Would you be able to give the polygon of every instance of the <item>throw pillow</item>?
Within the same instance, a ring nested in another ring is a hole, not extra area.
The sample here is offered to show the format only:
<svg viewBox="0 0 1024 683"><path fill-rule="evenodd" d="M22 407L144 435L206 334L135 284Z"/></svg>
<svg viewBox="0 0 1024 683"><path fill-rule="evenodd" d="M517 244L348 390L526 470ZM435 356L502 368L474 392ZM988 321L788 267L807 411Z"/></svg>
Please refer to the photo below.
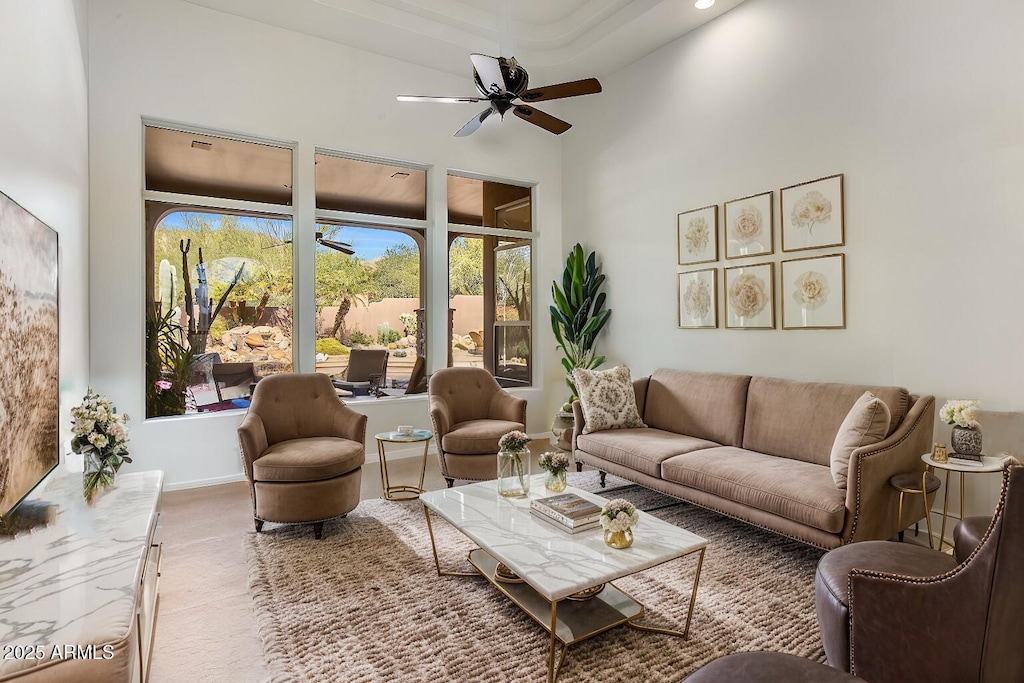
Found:
<svg viewBox="0 0 1024 683"><path fill-rule="evenodd" d="M839 429L831 451L830 463L832 476L837 488L846 490L847 484L850 456L858 448L874 444L883 440L888 433L891 417L889 408L883 401L870 392L865 392L855 403L844 420Z"/></svg>
<svg viewBox="0 0 1024 683"><path fill-rule="evenodd" d="M583 434L612 429L646 428L638 413L635 394L629 370L625 365L603 371L595 370L575 369L573 375L585 420Z"/></svg>

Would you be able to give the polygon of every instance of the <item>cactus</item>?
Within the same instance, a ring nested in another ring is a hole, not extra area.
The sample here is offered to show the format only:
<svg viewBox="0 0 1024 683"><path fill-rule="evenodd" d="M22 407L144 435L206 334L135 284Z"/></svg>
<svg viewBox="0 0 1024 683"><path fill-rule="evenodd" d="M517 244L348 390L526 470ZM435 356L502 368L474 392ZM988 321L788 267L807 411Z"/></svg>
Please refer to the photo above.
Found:
<svg viewBox="0 0 1024 683"><path fill-rule="evenodd" d="M161 261L159 268L159 295L158 300L161 310L166 313L175 307L177 291L176 282L177 273L175 267L170 264L168 260L165 259Z"/></svg>

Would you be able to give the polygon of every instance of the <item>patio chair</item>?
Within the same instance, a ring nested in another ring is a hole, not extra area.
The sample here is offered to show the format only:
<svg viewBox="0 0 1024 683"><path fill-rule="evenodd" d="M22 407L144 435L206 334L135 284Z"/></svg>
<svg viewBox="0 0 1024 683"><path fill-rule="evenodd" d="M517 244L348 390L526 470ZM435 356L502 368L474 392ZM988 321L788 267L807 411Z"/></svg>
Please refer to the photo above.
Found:
<svg viewBox="0 0 1024 683"><path fill-rule="evenodd" d="M211 366L211 373L219 402L236 398L245 398L251 396L253 387L259 379L255 376L254 364L250 362L235 362L231 363L216 363Z"/></svg>
<svg viewBox="0 0 1024 683"><path fill-rule="evenodd" d="M372 393L379 388L386 376L389 353L387 349L352 349L349 356L349 362L344 379L333 380L333 384L337 388L349 391L357 395L366 395Z"/></svg>

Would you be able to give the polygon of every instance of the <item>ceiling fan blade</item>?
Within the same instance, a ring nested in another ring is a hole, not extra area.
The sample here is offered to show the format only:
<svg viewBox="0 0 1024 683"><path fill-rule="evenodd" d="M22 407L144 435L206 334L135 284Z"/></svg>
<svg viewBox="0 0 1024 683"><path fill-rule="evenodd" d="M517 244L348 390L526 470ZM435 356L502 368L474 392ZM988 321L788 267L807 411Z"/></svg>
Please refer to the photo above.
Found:
<svg viewBox="0 0 1024 683"><path fill-rule="evenodd" d="M507 86L502 71L499 59L491 56L475 53L470 56L477 75L482 85L484 92L488 94L504 94L507 90Z"/></svg>
<svg viewBox="0 0 1024 683"><path fill-rule="evenodd" d="M470 135L478 130L484 121L494 111L490 107L480 112L477 116L476 116L469 120L460 130L455 133L455 137L465 137Z"/></svg>
<svg viewBox="0 0 1024 683"><path fill-rule="evenodd" d="M455 103L475 103L487 100L477 97L459 97L437 96L400 95L399 95L397 97L397 101L414 102L432 102Z"/></svg>
<svg viewBox="0 0 1024 683"><path fill-rule="evenodd" d="M522 119L545 129L554 134L559 135L565 132L571 128L571 124L527 105L516 105L513 110L516 116Z"/></svg>
<svg viewBox="0 0 1024 683"><path fill-rule="evenodd" d="M602 92L602 87L599 81L594 78L580 80L526 90L519 97L526 102L535 102L559 99L585 95L596 94Z"/></svg>

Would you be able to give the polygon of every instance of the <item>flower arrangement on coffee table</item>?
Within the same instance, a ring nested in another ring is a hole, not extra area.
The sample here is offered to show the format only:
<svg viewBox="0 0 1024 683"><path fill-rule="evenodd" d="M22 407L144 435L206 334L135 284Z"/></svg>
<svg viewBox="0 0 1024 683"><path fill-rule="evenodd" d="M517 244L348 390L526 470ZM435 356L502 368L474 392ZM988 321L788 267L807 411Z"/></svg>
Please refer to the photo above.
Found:
<svg viewBox="0 0 1024 683"><path fill-rule="evenodd" d="M507 433L499 439L498 468L498 489L501 496L508 497L524 497L528 495L530 486L529 469L530 464L528 446L531 437L521 431L516 430Z"/></svg>
<svg viewBox="0 0 1024 683"><path fill-rule="evenodd" d="M600 523L604 531L604 539L606 544L614 548L621 549L629 547L633 541L632 528L638 524L639 520L638 512L633 504L621 498L608 501L601 510L600 517Z"/></svg>
<svg viewBox="0 0 1024 683"><path fill-rule="evenodd" d="M82 404L71 409L74 438L71 443L73 452L84 455L83 495L90 504L94 501L99 492L113 484L116 474L124 462L132 463L128 453L129 431L127 427L129 416L125 413L118 414L114 405L106 396L95 393L90 386Z"/></svg>
<svg viewBox="0 0 1024 683"><path fill-rule="evenodd" d="M566 478L566 471L570 463L570 459L566 453L556 451L552 452L545 452L539 456L539 466L548 473L545 482L545 488L553 492L559 492L564 491L567 485Z"/></svg>

